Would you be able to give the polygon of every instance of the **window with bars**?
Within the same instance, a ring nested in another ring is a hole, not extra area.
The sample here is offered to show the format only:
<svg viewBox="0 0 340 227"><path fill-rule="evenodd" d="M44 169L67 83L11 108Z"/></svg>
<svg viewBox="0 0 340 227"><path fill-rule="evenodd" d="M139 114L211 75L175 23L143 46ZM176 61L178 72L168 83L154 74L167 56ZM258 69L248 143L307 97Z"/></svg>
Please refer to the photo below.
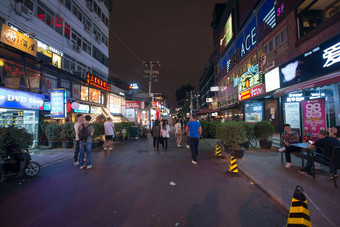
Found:
<svg viewBox="0 0 340 227"><path fill-rule="evenodd" d="M82 47L84 51L91 55L92 53L92 46L90 42L83 38L83 46Z"/></svg>

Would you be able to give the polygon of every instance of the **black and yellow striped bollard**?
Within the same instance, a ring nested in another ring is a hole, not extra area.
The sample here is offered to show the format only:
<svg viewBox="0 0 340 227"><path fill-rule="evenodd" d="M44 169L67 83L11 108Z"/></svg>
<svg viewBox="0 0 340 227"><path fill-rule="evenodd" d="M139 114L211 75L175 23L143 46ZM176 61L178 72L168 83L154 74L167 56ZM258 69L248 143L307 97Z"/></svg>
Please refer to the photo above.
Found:
<svg viewBox="0 0 340 227"><path fill-rule="evenodd" d="M296 226L303 227L310 227L312 226L309 212L306 197L303 192L303 188L300 186L296 186L292 200L291 204L287 223L287 227L298 227Z"/></svg>

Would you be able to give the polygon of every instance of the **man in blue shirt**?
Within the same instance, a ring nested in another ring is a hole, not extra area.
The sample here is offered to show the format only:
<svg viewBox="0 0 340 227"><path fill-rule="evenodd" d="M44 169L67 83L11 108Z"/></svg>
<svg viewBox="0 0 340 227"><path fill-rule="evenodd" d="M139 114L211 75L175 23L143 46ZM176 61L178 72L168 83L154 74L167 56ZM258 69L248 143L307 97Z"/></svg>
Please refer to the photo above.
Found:
<svg viewBox="0 0 340 227"><path fill-rule="evenodd" d="M201 123L196 120L196 116L193 114L191 117L190 121L187 126L186 131L187 135L189 135L189 142L191 150L192 156L192 162L195 166L197 163L198 149L199 141L200 135L201 137L202 130Z"/></svg>

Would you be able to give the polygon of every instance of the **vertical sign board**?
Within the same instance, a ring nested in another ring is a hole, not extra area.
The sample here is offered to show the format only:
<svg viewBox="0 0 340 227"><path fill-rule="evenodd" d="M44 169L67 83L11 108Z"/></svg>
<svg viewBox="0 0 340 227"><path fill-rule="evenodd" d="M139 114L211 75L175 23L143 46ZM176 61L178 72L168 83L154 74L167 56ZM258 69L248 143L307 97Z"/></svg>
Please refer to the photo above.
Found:
<svg viewBox="0 0 340 227"><path fill-rule="evenodd" d="M50 114L51 112L51 118L65 118L67 117L66 106L66 90L64 89L56 89L51 91L51 109Z"/></svg>
<svg viewBox="0 0 340 227"><path fill-rule="evenodd" d="M285 108L284 115L285 113L285 124L290 124L292 129L298 129L300 133L300 130L300 109L300 103L298 102L289 102L284 104Z"/></svg>
<svg viewBox="0 0 340 227"><path fill-rule="evenodd" d="M325 130L326 128L326 120L325 103L325 99L321 98L322 99L318 99L304 100L302 101L303 123L303 128L309 130L307 131L311 132L313 141L317 140L318 138L318 131L321 130Z"/></svg>

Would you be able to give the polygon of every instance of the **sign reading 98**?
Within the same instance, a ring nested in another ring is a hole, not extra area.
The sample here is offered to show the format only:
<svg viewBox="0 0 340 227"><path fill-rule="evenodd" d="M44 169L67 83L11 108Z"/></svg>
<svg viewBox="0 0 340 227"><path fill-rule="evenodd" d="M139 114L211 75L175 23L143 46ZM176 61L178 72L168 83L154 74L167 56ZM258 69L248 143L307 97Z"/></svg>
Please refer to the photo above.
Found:
<svg viewBox="0 0 340 227"><path fill-rule="evenodd" d="M308 103L306 106L306 117L309 118L321 118L322 116L321 107L320 103Z"/></svg>

